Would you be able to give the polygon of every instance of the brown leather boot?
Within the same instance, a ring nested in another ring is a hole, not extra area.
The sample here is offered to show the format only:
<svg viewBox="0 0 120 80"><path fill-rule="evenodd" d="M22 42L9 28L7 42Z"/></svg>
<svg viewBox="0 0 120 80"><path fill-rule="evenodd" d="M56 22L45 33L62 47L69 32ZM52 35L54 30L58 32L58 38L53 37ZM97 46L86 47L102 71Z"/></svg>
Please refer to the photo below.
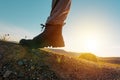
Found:
<svg viewBox="0 0 120 80"><path fill-rule="evenodd" d="M39 35L35 37L31 40L26 40L24 39L20 40L20 44L24 46L26 46L30 48L41 48L50 46L55 47L64 47L64 45L65 47L63 38L62 33L62 26L64 25L56 25L46 24L45 29L46 30L42 31L44 32Z"/></svg>

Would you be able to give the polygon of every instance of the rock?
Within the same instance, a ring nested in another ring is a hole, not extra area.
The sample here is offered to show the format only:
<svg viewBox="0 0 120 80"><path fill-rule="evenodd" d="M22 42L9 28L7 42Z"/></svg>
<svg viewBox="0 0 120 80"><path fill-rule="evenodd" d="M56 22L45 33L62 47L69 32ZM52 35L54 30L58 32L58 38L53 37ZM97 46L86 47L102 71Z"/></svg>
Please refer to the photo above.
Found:
<svg viewBox="0 0 120 80"><path fill-rule="evenodd" d="M4 78L9 77L9 76L12 72L13 71L7 70L3 76Z"/></svg>
<svg viewBox="0 0 120 80"><path fill-rule="evenodd" d="M36 68L33 66L31 66L31 70L34 70Z"/></svg>
<svg viewBox="0 0 120 80"><path fill-rule="evenodd" d="M25 63L21 60L19 62L18 60L18 65L21 66Z"/></svg>
<svg viewBox="0 0 120 80"><path fill-rule="evenodd" d="M34 60L31 59L30 61L32 62Z"/></svg>

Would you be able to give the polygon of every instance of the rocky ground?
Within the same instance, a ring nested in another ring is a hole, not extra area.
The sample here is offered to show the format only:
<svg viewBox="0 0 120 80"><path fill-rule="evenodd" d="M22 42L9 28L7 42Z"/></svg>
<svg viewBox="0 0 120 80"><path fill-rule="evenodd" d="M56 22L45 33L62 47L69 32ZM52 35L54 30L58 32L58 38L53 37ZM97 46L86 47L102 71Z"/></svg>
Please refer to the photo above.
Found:
<svg viewBox="0 0 120 80"><path fill-rule="evenodd" d="M66 55L58 53L60 54L58 54L47 49L29 49L21 46L15 43L9 42L0 41L0 80L120 80L120 65L113 65L101 64L98 62L94 62L78 58L79 57L73 57Z"/></svg>

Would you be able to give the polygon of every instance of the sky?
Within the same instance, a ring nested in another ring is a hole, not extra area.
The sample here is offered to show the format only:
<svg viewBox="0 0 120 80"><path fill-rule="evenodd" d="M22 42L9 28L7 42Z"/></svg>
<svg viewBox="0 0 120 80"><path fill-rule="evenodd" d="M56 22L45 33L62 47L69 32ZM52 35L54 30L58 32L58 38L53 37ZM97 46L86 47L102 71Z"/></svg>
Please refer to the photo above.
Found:
<svg viewBox="0 0 120 80"><path fill-rule="evenodd" d="M116 57L120 57L120 35L119 37L120 31L120 0L72 0L72 4L71 7L70 12L65 22L66 22L66 24L63 28L63 34L65 42L65 49L69 51L82 52L91 52L97 55L98 56ZM45 23L47 18L49 15L51 8L51 4L52 0L0 0L0 36L4 36L4 34L10 34L9 40L19 41L21 38L25 38L26 35L28 39L33 37L41 33L41 28L40 24L42 23L44 24Z"/></svg>

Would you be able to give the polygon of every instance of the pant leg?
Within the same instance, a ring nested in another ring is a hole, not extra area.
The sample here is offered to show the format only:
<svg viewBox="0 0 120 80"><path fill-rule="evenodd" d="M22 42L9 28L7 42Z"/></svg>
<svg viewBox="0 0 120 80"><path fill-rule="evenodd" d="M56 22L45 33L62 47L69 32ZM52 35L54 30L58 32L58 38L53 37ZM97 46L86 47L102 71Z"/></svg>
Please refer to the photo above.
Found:
<svg viewBox="0 0 120 80"><path fill-rule="evenodd" d="M52 0L52 9L50 15L47 20L46 23L47 24L52 24L55 25L53 24L57 25L56 24L60 25L64 24L64 22L70 10L71 2L71 0Z"/></svg>

